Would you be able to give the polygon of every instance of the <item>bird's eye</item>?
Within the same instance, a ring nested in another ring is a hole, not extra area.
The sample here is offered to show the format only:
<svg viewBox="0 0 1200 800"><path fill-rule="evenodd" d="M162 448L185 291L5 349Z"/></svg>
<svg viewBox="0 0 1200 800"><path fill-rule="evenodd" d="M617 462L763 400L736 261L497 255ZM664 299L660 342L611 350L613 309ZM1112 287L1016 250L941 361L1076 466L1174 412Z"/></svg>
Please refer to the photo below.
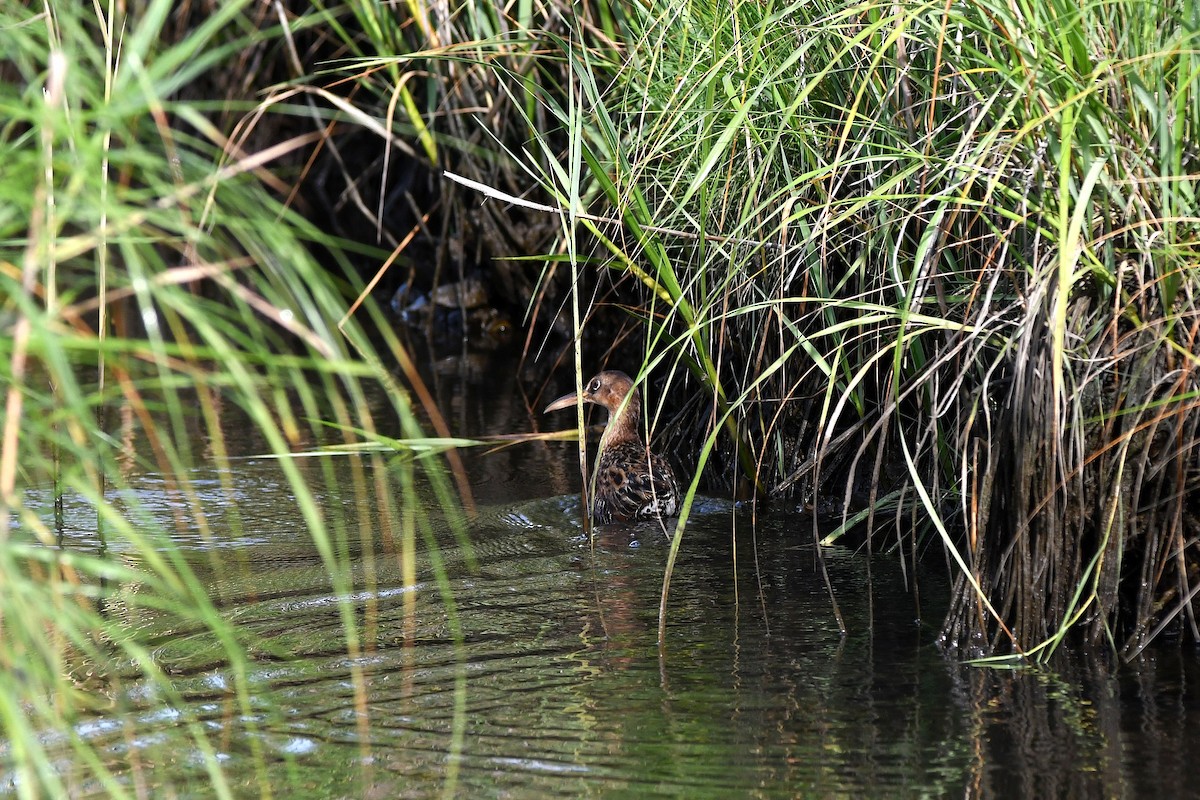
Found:
<svg viewBox="0 0 1200 800"><path fill-rule="evenodd" d="M599 391L601 387L601 382L599 378L595 378L591 383L588 388L588 392L594 393Z"/></svg>

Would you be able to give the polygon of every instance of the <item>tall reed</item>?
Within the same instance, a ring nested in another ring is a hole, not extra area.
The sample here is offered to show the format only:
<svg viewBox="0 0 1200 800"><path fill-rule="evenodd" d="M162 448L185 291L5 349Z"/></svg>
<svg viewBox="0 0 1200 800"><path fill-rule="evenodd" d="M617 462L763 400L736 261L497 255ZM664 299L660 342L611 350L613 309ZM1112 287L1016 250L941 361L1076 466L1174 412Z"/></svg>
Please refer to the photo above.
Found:
<svg viewBox="0 0 1200 800"><path fill-rule="evenodd" d="M123 707L122 686L145 679L170 703L178 691L129 619L158 619L156 630L206 632L219 647L232 705L252 721L247 641L219 609L198 573L222 569L209 523L215 502L237 531L244 508L233 480L235 455L279 455L278 468L338 596L350 597L350 544L371 551L373 532L394 537L411 560L413 538L420 529L411 459L390 471L379 457L345 470L303 467L287 455L329 439L328 420L347 430L374 430L379 423L410 437L421 434L403 391L391 391L381 406L370 387L394 387L388 370L354 318L337 327L360 285L334 241L282 202L279 181L268 171L281 157L303 152L316 138L306 133L255 151L245 125L234 136L213 120L257 117L254 103L216 95L205 101L205 88L228 86L226 69L241 57L283 41L247 0L210 4L193 27L171 28L180 9L170 0L139 3L0 3L0 314L0 385L4 399L0 428L0 631L0 721L4 767L16 792L25 797L66 796L81 785L129 795L144 778L135 759L117 767L93 751L77 722L97 710ZM218 796L234 795L211 730L183 703L180 721ZM361 521L320 503L321 487L351 489L377 496L379 518ZM340 634L351 657L368 648L354 606L342 601ZM260 793L273 792L259 738L248 742ZM183 555L179 542L197 540L211 557L202 565ZM165 497L146 498L138 484L147 474L160 480ZM360 668L353 667L357 705L365 713L366 691ZM68 753L85 774L60 771ZM221 486L202 488L200 469ZM148 506L151 500L166 501L169 515Z"/></svg>
<svg viewBox="0 0 1200 800"><path fill-rule="evenodd" d="M644 361L665 379L648 404L661 440L706 472L710 488L751 478L777 498L818 504L832 494L843 513L862 512L872 547L895 547L908 561L935 546L945 549L959 581L944 641L959 651L1043 656L1068 634L1131 655L1166 629L1200 640L1192 605L1198 570L1192 491L1195 484L1193 275L1196 252L1197 18L1190 3L1129 0L1101 4L734 2L595 6L595 16L555 16L553 32L467 2L431 35L433 9L419 9L413 29L427 32L415 52L377 54L345 71L406 87L426 75L428 112L406 122L415 134L453 118L458 133L443 144L459 172L518 196L535 180L571 231L584 227L594 243L592 259L560 243L548 263L605 264L590 285L622 281L621 303L643 319ZM587 303L594 290L571 282Z"/></svg>

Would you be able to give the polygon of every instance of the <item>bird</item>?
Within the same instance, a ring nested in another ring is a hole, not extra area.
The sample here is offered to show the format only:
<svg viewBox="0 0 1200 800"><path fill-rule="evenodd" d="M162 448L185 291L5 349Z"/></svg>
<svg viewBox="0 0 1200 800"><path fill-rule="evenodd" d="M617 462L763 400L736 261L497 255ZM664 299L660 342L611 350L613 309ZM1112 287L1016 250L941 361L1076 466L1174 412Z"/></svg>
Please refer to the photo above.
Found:
<svg viewBox="0 0 1200 800"><path fill-rule="evenodd" d="M601 371L589 381L582 394L582 400L607 408L609 417L600 442L594 477L593 519L597 524L672 517L676 515L679 501L679 488L673 471L666 459L650 452L638 435L641 410L640 394L631 378L620 370ZM543 413L570 407L578 404L579 394L572 392L551 402Z"/></svg>

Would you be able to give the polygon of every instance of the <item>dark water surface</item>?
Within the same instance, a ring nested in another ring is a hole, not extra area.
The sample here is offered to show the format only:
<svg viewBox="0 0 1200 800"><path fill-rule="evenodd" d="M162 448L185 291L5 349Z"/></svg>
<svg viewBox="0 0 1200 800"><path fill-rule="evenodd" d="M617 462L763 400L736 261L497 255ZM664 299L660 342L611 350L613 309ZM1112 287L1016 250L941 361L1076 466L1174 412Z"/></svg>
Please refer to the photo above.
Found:
<svg viewBox="0 0 1200 800"><path fill-rule="evenodd" d="M210 530L179 542L252 655L233 665L211 632L131 611L127 626L172 678L175 698L134 679L112 687L113 711L82 718L75 731L120 776L126 792L149 797L259 796L388 798L453 796L471 798L606 797L1200 797L1192 761L1200 749L1200 663L1194 650L1157 652L1116 673L1068 661L1056 670L982 670L945 661L934 645L947 586L945 566L928 567L914 578L892 555L869 557L835 547L822 552L847 633L840 633L813 542L811 516L777 511L759 521L719 500L706 501L689 523L671 584L664 643L658 644L658 611L669 541L653 526L603 528L590 540L580 528L573 444L543 443L465 456L479 513L469 526L470 554L447 525L435 523L408 568L397 543L372 531L372 498L330 487L322 501L369 528L350 537L349 592L335 590L274 461L245 458L234 475L236 522L217 476L196 472L195 489L206 504ZM447 361L430 383L455 434L507 433L570 426L571 420L530 418L508 362ZM103 793L67 744L69 732L48 732L48 741L63 741L62 774L76 797ZM135 481L140 500L156 513L171 514L172 494L151 473ZM241 681L252 687L249 707L232 690ZM220 762L223 780L208 770L205 748ZM87 546L86 525L66 544ZM0 781L9 793L17 787L11 770ZM348 625L358 639L347 648Z"/></svg>

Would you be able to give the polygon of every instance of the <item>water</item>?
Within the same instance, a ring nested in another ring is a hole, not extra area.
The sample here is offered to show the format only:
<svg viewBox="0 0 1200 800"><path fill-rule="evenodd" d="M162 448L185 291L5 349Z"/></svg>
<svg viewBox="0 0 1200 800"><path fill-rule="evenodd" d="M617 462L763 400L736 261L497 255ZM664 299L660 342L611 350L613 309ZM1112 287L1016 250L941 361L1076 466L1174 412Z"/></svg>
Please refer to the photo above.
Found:
<svg viewBox="0 0 1200 800"><path fill-rule="evenodd" d="M706 500L689 525L672 578L661 644L659 607L669 540L653 525L603 528L591 539L580 528L573 444L544 443L464 456L478 512L469 525L472 550L465 550L449 525L436 523L407 566L396 538L374 523L373 495L330 484L322 504L366 525L342 538L350 568L337 588L309 539L275 461L242 457L232 477L197 471L194 487L206 511L206 531L182 530L177 542L250 655L234 665L211 630L117 600L111 607L169 676L175 696L133 676L88 687L109 704L80 718L74 731L134 795L210 797L218 780L236 797L437 797L450 785L457 797L1197 797L1189 756L1200 751L1200 668L1195 651L1160 651L1114 674L1081 661L1050 670L988 671L949 662L933 646L948 586L941 566L903 571L896 557L813 547L812 517L778 512L758 520L720 500ZM543 422L528 415L507 363L491 369L450 369L430 381L455 433L515 432ZM48 743L62 742L60 770L74 797L104 794L62 731L45 733ZM170 515L178 496L149 472L132 480L137 501L151 514ZM68 547L92 548L83 507L68 507ZM822 555L846 632L841 633L820 565ZM0 786L12 792L16 778L6 770ZM248 685L248 705L233 690ZM347 624L358 639L347 647Z"/></svg>

